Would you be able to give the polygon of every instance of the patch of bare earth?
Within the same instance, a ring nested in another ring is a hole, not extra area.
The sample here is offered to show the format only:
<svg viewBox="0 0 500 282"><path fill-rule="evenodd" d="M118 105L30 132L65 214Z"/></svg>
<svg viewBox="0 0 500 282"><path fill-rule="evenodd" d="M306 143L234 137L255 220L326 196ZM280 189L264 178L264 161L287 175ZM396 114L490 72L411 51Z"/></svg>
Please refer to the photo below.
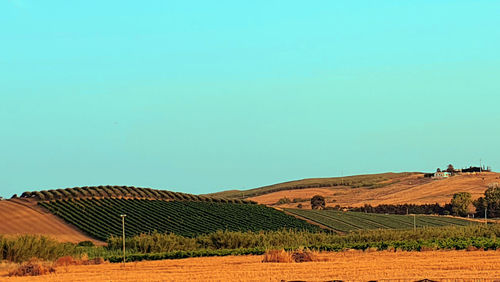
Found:
<svg viewBox="0 0 500 282"><path fill-rule="evenodd" d="M33 234L45 235L60 241L77 243L83 241L92 241L97 244L104 244L101 242L93 239L85 235L75 228L69 225L54 215L38 207L36 201L30 200L17 199L13 200L8 200L0 201L0 234L8 235Z"/></svg>

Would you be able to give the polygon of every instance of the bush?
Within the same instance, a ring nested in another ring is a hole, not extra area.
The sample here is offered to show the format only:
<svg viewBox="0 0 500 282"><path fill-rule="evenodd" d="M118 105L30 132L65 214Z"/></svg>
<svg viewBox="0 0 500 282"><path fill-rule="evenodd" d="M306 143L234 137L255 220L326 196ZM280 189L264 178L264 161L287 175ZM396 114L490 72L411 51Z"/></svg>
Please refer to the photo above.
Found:
<svg viewBox="0 0 500 282"><path fill-rule="evenodd" d="M84 247L93 247L96 245L91 241L82 241L78 243L77 246Z"/></svg>
<svg viewBox="0 0 500 282"><path fill-rule="evenodd" d="M23 264L16 269L10 272L8 276L37 276L46 274L53 273L56 271L53 267L45 263L41 262L36 259L31 259L31 260Z"/></svg>
<svg viewBox="0 0 500 282"><path fill-rule="evenodd" d="M325 199L323 196L319 195L316 195L311 198L311 208L314 209L324 209L325 207Z"/></svg>
<svg viewBox="0 0 500 282"><path fill-rule="evenodd" d="M293 202L288 198L285 197L280 199L274 204L276 205L287 204Z"/></svg>
<svg viewBox="0 0 500 282"><path fill-rule="evenodd" d="M0 235L0 260L6 260L14 262L22 262L27 261L32 258L38 258L47 261L52 261L60 257L71 255L79 256L80 252L77 248L75 244L69 243L61 243L44 236L32 235L23 235L13 238L4 237Z"/></svg>

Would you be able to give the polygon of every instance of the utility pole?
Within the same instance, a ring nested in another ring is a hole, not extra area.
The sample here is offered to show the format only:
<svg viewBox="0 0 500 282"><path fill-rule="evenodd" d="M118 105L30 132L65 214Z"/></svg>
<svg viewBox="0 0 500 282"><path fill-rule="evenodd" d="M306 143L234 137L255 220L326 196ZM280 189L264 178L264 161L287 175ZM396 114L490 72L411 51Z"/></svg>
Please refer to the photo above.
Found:
<svg viewBox="0 0 500 282"><path fill-rule="evenodd" d="M416 214L413 214L414 220L414 231L416 231Z"/></svg>
<svg viewBox="0 0 500 282"><path fill-rule="evenodd" d="M485 207L485 223L487 226L487 204Z"/></svg>
<svg viewBox="0 0 500 282"><path fill-rule="evenodd" d="M122 232L123 250L123 264L125 267L126 258L125 241L125 220L126 214L121 214L122 222Z"/></svg>

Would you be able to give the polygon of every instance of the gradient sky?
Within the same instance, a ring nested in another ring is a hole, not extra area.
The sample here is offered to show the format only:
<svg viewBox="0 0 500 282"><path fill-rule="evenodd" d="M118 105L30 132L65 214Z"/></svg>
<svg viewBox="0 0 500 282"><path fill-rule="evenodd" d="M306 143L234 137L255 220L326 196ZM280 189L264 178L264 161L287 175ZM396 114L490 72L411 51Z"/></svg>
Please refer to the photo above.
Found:
<svg viewBox="0 0 500 282"><path fill-rule="evenodd" d="M500 27L500 1L424 1L102 1L0 0L0 195L6 197L25 191L91 185L131 185L195 193L250 188L294 179L395 171L432 171L451 162L457 167L477 165L481 159L495 170L500 167Z"/></svg>

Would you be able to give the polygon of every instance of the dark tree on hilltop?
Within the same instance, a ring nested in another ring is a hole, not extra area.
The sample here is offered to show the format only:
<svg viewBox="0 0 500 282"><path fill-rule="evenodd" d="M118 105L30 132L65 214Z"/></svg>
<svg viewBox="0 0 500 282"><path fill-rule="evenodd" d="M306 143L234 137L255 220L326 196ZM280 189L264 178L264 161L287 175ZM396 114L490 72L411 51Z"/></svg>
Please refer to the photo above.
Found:
<svg viewBox="0 0 500 282"><path fill-rule="evenodd" d="M450 173L454 173L455 171L455 170L452 164L449 164L446 171Z"/></svg>
<svg viewBox="0 0 500 282"><path fill-rule="evenodd" d="M319 195L316 195L311 198L311 208L314 209L324 209L325 207L325 199L323 196Z"/></svg>

